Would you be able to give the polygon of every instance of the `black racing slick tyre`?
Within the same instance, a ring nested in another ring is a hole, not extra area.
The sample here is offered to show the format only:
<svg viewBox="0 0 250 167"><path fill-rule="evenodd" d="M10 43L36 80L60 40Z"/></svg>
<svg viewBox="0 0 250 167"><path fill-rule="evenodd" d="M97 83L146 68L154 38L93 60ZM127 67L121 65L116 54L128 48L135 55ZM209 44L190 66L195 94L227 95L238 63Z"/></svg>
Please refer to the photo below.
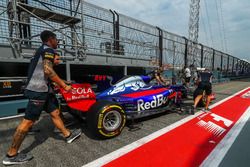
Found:
<svg viewBox="0 0 250 167"><path fill-rule="evenodd" d="M205 91L203 91L201 100L199 101L197 106L200 107L205 107L206 103L206 100ZM199 92L197 88L194 92L193 96L193 100L195 100L195 99L199 94Z"/></svg>
<svg viewBox="0 0 250 167"><path fill-rule="evenodd" d="M90 109L87 114L87 120L86 118L88 129L89 129L91 134L99 138L105 139L110 138L112 138L118 136L122 131L125 125L126 121L126 116L124 111L122 107L118 104L113 102L107 101L97 101Z"/></svg>

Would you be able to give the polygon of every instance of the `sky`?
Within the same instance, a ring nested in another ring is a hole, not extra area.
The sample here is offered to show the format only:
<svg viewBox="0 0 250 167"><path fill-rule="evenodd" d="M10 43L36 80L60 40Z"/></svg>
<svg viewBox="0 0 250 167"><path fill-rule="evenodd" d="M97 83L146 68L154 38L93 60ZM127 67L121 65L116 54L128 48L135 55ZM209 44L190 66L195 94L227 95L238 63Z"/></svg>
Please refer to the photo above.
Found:
<svg viewBox="0 0 250 167"><path fill-rule="evenodd" d="M250 0L201 0L200 5L199 37L198 42L229 54L236 57L250 61ZM179 35L188 37L189 8L191 0L116 0L84 0L107 9L111 9L123 14L153 25L158 26L165 30Z"/></svg>

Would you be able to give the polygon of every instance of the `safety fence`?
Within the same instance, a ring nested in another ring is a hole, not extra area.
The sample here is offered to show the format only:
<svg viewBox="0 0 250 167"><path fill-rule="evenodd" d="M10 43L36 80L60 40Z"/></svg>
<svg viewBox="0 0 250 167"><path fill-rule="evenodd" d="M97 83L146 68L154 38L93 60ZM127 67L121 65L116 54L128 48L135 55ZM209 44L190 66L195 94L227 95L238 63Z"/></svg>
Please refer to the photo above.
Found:
<svg viewBox="0 0 250 167"><path fill-rule="evenodd" d="M217 73L218 78L225 77L233 77L243 75L249 75L250 71L250 64L247 62L238 58L206 46L202 44L193 43L186 38L166 31L160 28L124 15L112 10L108 10L93 4L79 0L48 0L44 1L40 0L13 0L11 5L8 0L0 0L0 43L10 45L17 48L26 47L36 47L40 45L39 33L47 28L54 31L57 35L61 49L73 50L72 56L79 59L79 53L89 53L107 55L116 55L126 57L133 59L147 58L152 59L152 65L163 66L171 71L171 75L178 75L178 72L182 70L184 66L195 65L193 66L207 68ZM190 46L196 47L197 53L192 56ZM22 54L20 50L19 54Z"/></svg>

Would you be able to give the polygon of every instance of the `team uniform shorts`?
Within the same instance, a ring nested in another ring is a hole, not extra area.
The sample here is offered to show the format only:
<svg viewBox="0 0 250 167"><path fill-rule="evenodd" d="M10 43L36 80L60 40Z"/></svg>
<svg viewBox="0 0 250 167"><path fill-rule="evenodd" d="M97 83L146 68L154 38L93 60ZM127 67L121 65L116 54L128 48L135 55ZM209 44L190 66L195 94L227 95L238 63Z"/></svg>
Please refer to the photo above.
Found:
<svg viewBox="0 0 250 167"><path fill-rule="evenodd" d="M38 120L40 116L42 111L47 111L45 112L50 113L54 111L59 108L58 102L54 94L51 93L35 92L29 90L25 90L24 95L29 99L25 113L24 119L35 121Z"/></svg>
<svg viewBox="0 0 250 167"><path fill-rule="evenodd" d="M198 85L198 94L201 95L202 95L205 90L206 95L211 95L212 91L212 84L209 82L200 82Z"/></svg>

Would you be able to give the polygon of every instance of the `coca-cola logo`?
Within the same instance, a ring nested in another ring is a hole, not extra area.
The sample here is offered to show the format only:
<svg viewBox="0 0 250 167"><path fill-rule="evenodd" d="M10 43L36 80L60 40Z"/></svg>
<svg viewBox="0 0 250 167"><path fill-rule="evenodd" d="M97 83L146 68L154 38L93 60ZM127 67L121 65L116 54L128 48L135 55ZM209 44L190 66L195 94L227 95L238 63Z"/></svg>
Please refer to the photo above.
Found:
<svg viewBox="0 0 250 167"><path fill-rule="evenodd" d="M93 93L91 88L84 88L80 87L78 88L73 88L72 90L72 94L75 95L79 95Z"/></svg>
<svg viewBox="0 0 250 167"><path fill-rule="evenodd" d="M69 101L82 100L86 99L95 98L95 94L94 93L89 85L84 85L81 84L77 85L72 85L72 91L68 91L68 92L64 90L63 89L62 94L65 100L69 102Z"/></svg>

